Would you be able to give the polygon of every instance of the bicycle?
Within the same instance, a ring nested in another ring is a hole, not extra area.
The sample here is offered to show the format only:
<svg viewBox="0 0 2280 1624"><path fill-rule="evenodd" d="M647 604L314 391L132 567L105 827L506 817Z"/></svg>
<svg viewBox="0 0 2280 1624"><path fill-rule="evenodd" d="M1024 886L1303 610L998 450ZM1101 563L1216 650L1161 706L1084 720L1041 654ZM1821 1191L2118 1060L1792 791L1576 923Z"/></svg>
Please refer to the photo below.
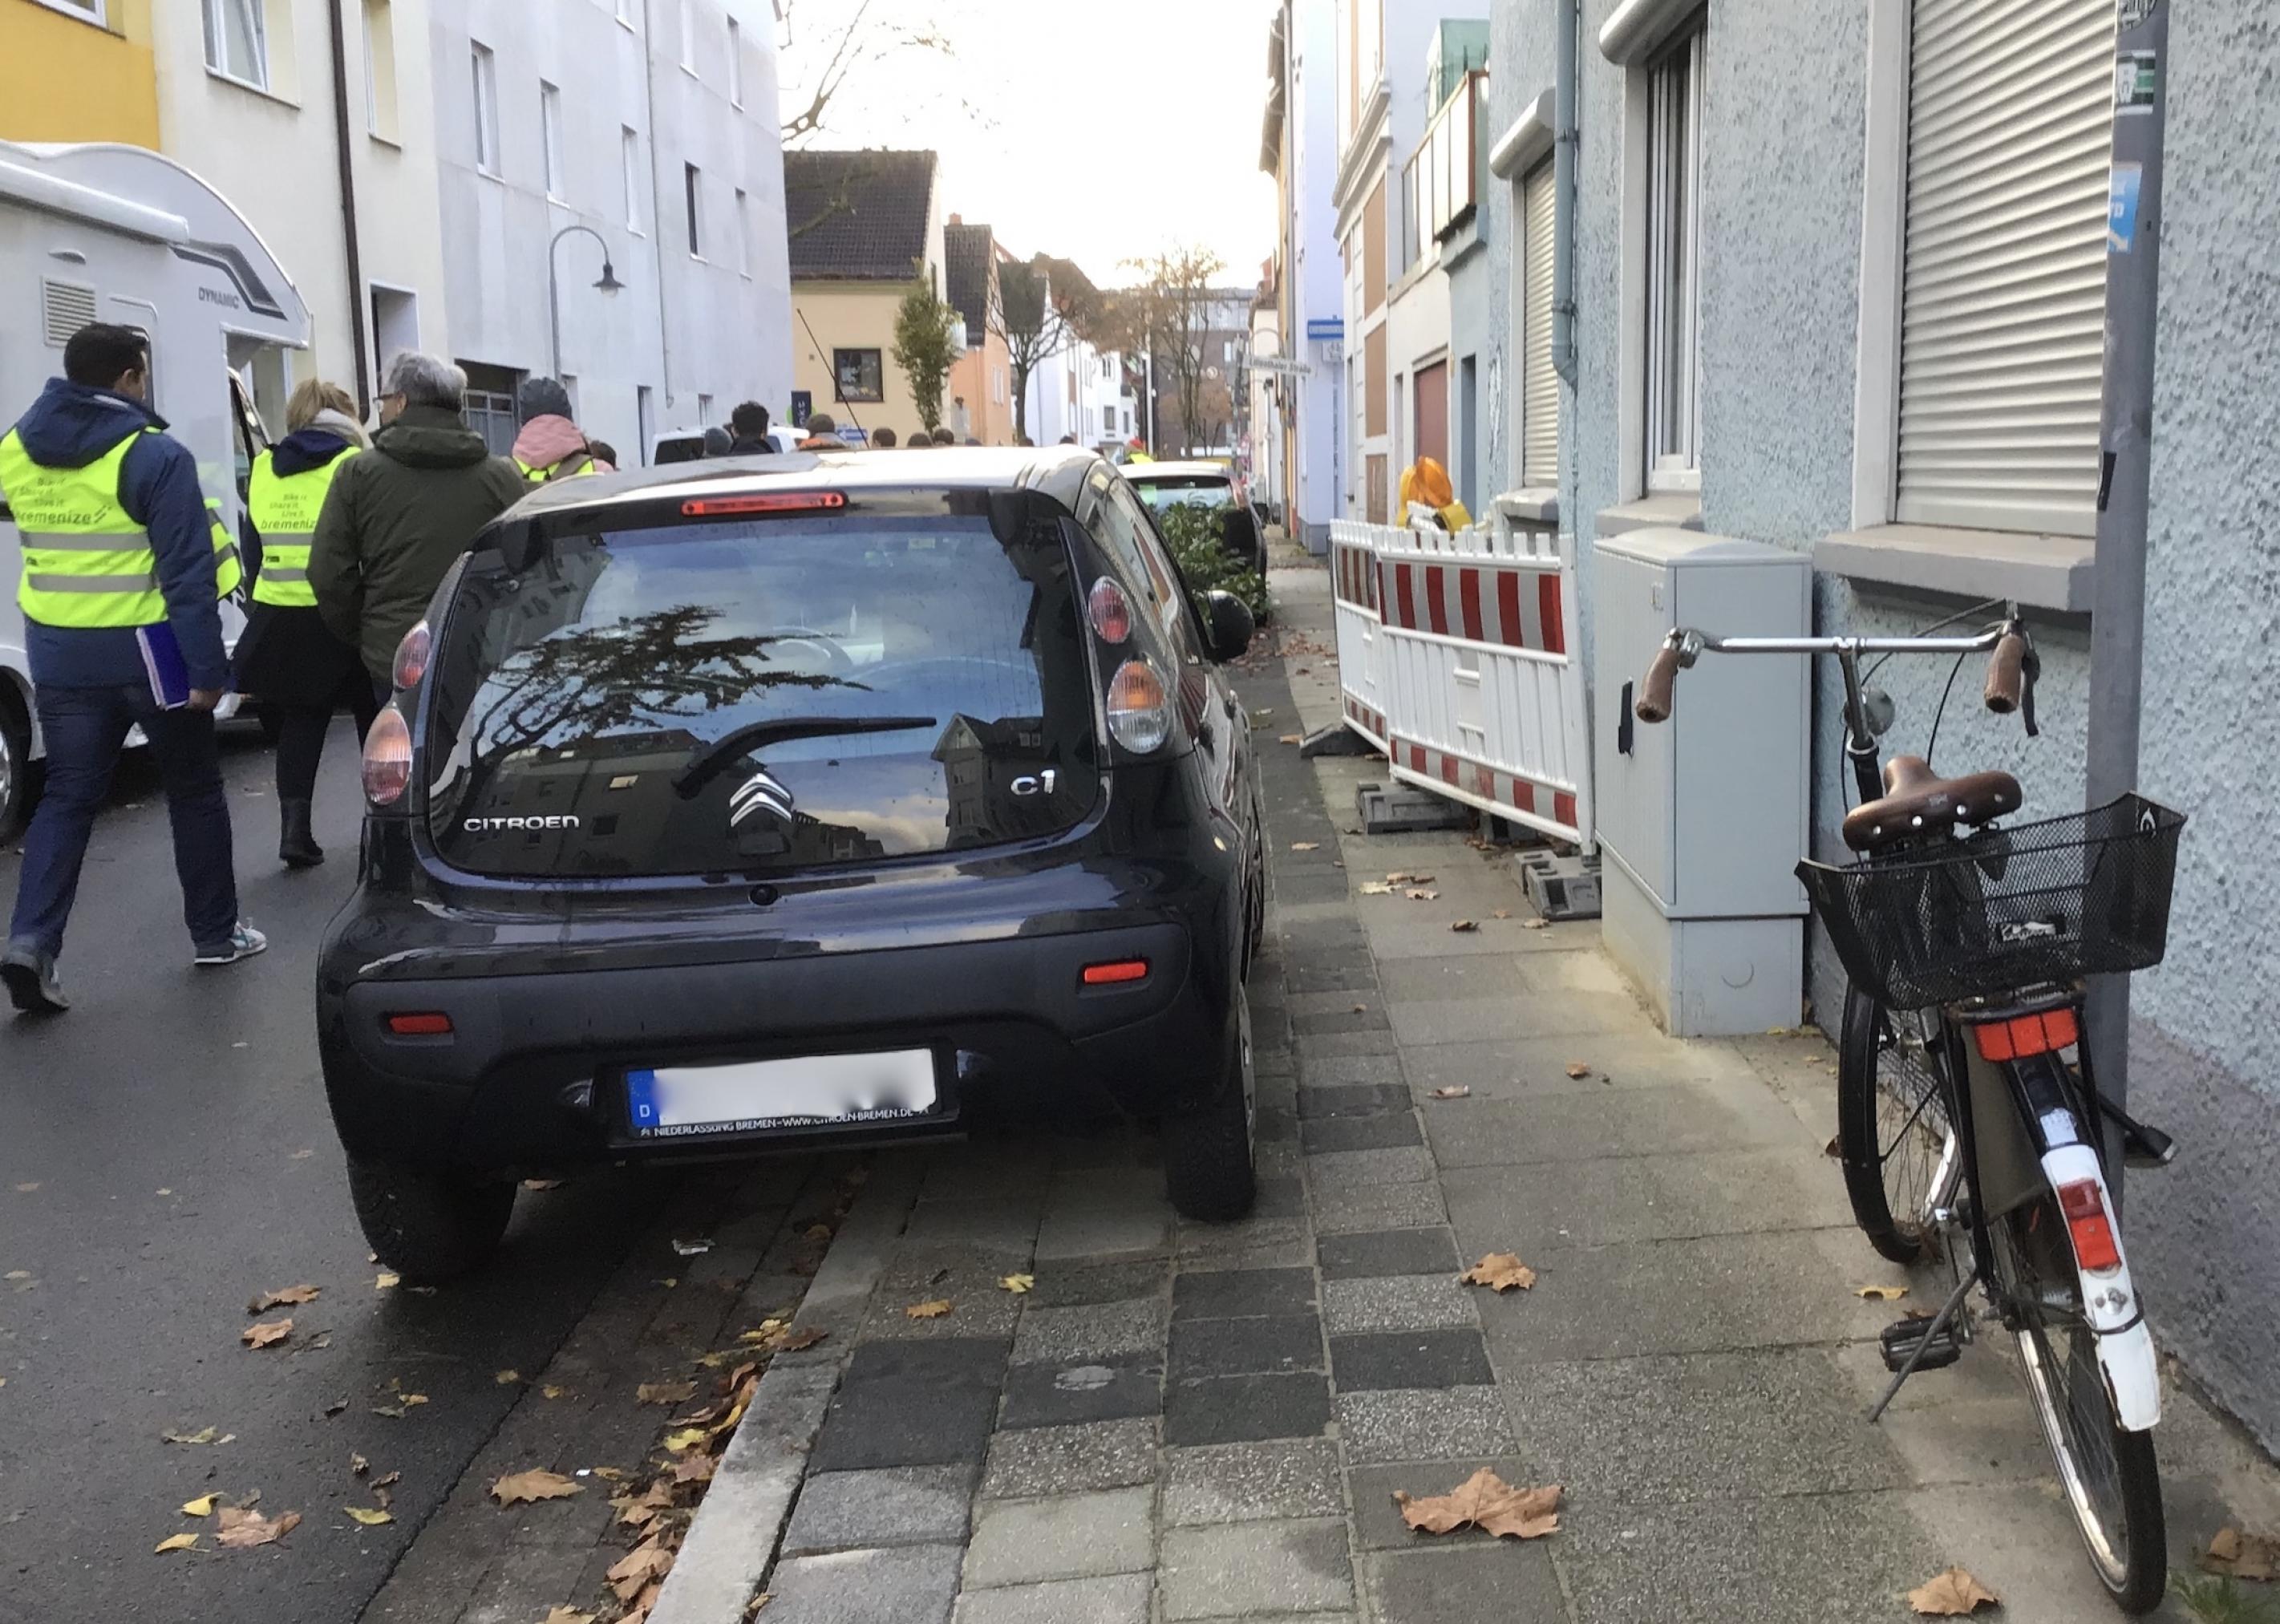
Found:
<svg viewBox="0 0 2280 1624"><path fill-rule="evenodd" d="M1975 1335L1975 1316L1960 1312L1976 1287L1985 1299L1981 1316L2009 1330L2068 1503L2101 1582L2125 1612L2147 1612L2166 1589L2166 1535L2158 1469L2149 1435L2161 1412L2153 1347L2122 1245L2110 1164L2166 1166L2174 1143L2103 1097L2081 1032L2084 976L2149 968L2162 958L2182 815L2134 794L2080 814L2000 827L2025 801L2017 778L1999 770L1942 778L1923 757L1899 754L1879 768L1876 739L1891 725L1891 704L1864 683L1862 655L1991 654L1983 702L1999 715L2019 712L2031 736L2037 659L2015 604L1999 621L1973 635L1940 637L1719 638L1683 627L1668 635L1640 686L1634 714L1648 725L1670 719L1677 674L1705 653L1837 655L1845 677L1845 749L1861 797L1840 826L1852 863L1799 862L1797 870L1850 981L1840 1047L1838 1146L1857 1221L1881 1254L1906 1264L1930 1252L1947 1261L1955 1286L1935 1315L1902 1319L1879 1338L1891 1381L1868 1417L1875 1423L1911 1375L1955 1363Z"/></svg>

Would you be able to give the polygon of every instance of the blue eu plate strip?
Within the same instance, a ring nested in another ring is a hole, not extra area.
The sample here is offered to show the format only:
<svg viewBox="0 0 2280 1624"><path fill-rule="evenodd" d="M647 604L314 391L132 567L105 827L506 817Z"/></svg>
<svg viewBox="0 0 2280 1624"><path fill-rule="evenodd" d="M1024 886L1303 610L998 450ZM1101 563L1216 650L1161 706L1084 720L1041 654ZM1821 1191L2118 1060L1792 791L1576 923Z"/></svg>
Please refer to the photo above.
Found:
<svg viewBox="0 0 2280 1624"><path fill-rule="evenodd" d="M645 1068L628 1071L625 1078L630 1123L635 1130L654 1128L659 1124L655 1070Z"/></svg>

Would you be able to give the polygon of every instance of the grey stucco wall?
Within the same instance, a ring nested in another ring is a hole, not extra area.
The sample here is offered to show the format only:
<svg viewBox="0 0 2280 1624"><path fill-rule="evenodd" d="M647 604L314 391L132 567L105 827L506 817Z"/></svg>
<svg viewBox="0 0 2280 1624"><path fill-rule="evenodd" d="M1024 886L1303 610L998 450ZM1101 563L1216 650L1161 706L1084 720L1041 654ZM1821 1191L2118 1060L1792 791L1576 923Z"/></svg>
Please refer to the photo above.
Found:
<svg viewBox="0 0 2280 1624"><path fill-rule="evenodd" d="M1506 491L1518 484L1517 452L1519 381L1511 320L1511 290L1515 270L1515 178L1491 178L1488 183L1484 255L1478 303L1498 366L1496 389L1490 390L1486 359L1483 360L1483 394L1493 398L1483 450L1483 493ZM1504 134L1535 97L1555 84L1556 0L1510 0L1493 8L1490 21L1489 138L1491 143Z"/></svg>
<svg viewBox="0 0 2280 1624"><path fill-rule="evenodd" d="M1490 276L1485 238L1488 222L1482 219L1467 235L1483 239L1448 270L1451 321L1449 339L1450 439L1458 461L1449 471L1460 496L1475 513L1485 512L1485 503L1505 487L1483 464L1489 457L1491 397L1503 376L1501 324L1490 319ZM1471 437L1466 436L1462 383L1467 361L1472 362L1475 394L1475 419ZM1490 191L1500 189L1491 178Z"/></svg>

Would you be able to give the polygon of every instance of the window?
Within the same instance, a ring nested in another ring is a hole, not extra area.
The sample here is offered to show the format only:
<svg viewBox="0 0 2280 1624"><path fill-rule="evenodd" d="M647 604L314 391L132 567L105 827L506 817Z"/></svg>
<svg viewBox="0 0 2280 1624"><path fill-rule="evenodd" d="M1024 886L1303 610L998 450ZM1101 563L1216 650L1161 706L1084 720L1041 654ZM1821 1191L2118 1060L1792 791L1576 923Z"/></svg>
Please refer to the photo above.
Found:
<svg viewBox="0 0 2280 1624"><path fill-rule="evenodd" d="M1515 280L1521 304L1517 350L1521 376L1520 484L1534 488L1558 486L1559 381L1552 362L1552 327L1555 209L1554 165L1547 160L1521 180L1516 213L1521 227L1521 274Z"/></svg>
<svg viewBox="0 0 2280 1624"><path fill-rule="evenodd" d="M1004 368L992 368L990 379L990 396L992 404L1004 404L1008 401L1007 373Z"/></svg>
<svg viewBox="0 0 2280 1624"><path fill-rule="evenodd" d="M1668 49L1648 72L1647 220L1646 481L1649 489L1690 489L1698 487L1700 408L1698 376L1698 222L1704 33L1698 28Z"/></svg>
<svg viewBox="0 0 2280 1624"><path fill-rule="evenodd" d="M630 127L621 127L621 170L625 225L629 233L639 236L643 232L642 189L642 164L638 133Z"/></svg>
<svg viewBox="0 0 2280 1624"><path fill-rule="evenodd" d="M652 389L647 385L638 385L636 389L636 422L639 443L636 453L640 460L640 466L648 466L654 427L654 407Z"/></svg>
<svg viewBox="0 0 2280 1624"><path fill-rule="evenodd" d="M2114 84L2114 8L2102 0L2056 0L1985 12L1954 0L1915 0L1911 42L1893 515L1899 521L2093 535L2096 522L2109 156Z"/></svg>
<svg viewBox="0 0 2280 1624"><path fill-rule="evenodd" d="M499 172L499 134L495 56L490 49L478 42L472 45L472 70L474 121L474 153L476 167L484 173L497 175Z"/></svg>
<svg viewBox="0 0 2280 1624"><path fill-rule="evenodd" d="M736 189L734 195L736 259L736 267L739 274L748 279L752 275L751 222L748 195L743 189Z"/></svg>
<svg viewBox="0 0 2280 1624"><path fill-rule="evenodd" d="M266 90L269 83L264 0L204 0L205 62L212 71Z"/></svg>
<svg viewBox="0 0 2280 1624"><path fill-rule="evenodd" d="M697 396L699 425L711 427L713 420L713 398L710 394L700 394Z"/></svg>
<svg viewBox="0 0 2280 1624"><path fill-rule="evenodd" d="M551 200L559 201L566 196L561 93L557 86L542 81L540 93L546 195Z"/></svg>
<svg viewBox="0 0 2280 1624"><path fill-rule="evenodd" d="M697 72L697 56L694 0L680 0L678 10L680 34L680 65L684 71L693 74Z"/></svg>
<svg viewBox="0 0 2280 1624"><path fill-rule="evenodd" d="M684 164L685 200L688 236L688 251L692 258L702 258L702 235L700 213L700 171L695 164Z"/></svg>
<svg viewBox="0 0 2280 1624"><path fill-rule="evenodd" d="M106 0L41 0L50 8L100 26L107 26Z"/></svg>
<svg viewBox="0 0 2280 1624"><path fill-rule="evenodd" d="M728 19L728 96L732 105L741 109L743 104L743 69L741 24L732 17Z"/></svg>
<svg viewBox="0 0 2280 1624"><path fill-rule="evenodd" d="M842 402L874 403L883 400L882 352L879 349L837 349L834 350L835 399Z"/></svg>
<svg viewBox="0 0 2280 1624"><path fill-rule="evenodd" d="M367 127L371 135L392 142L398 139L397 85L391 0L364 0L361 8L365 52Z"/></svg>

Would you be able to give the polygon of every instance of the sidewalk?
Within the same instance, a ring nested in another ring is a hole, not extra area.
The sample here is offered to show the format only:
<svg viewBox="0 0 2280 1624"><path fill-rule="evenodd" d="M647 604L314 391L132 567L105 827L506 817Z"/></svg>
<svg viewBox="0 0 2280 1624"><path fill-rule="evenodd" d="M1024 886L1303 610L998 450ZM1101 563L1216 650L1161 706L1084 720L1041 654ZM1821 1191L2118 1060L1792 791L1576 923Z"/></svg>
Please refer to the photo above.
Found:
<svg viewBox="0 0 2280 1624"><path fill-rule="evenodd" d="M1249 680L1274 837L1270 946L1252 982L1260 1094L1260 1203L1240 1225L1188 1225L1169 1212L1148 1136L978 1142L921 1158L884 1157L799 1319L830 1335L773 1370L821 1420L767 1579L766 1623L1175 1624L1275 1619L1284 1624L1906 1620L1905 1590L1959 1563L2004 1598L2003 1619L2065 1624L2111 1616L2059 1503L2033 1416L1998 1345L1914 1383L1880 1428L1861 1420L1883 1379L1874 1337L1899 1310L1857 1296L1863 1283L1906 1283L1854 1233L1827 1142L1833 1120L1833 1055L1816 1036L1683 1043L1660 1035L1598 949L1596 923L1536 927L1510 866L1451 835L1388 841L1352 834L1353 786L1383 771L1367 758L1307 763L1273 739L1336 718L1335 667L1324 653L1294 653ZM2179 1565L2228 1520L2263 1528L2280 1520L2280 1491L2259 1459L2178 1390L2161 1433ZM1409 1532L1391 1496L1443 1494L1484 1464L1515 1485L1563 1484L1560 1530L1534 1543ZM1328 645L1329 596L1319 567L1277 573L1285 637ZM1489 1251L1515 1251L1540 1274L1534 1289L1498 1296L1458 1283L1458 1271ZM1392 871L1431 875L1432 901L1357 892Z"/></svg>

